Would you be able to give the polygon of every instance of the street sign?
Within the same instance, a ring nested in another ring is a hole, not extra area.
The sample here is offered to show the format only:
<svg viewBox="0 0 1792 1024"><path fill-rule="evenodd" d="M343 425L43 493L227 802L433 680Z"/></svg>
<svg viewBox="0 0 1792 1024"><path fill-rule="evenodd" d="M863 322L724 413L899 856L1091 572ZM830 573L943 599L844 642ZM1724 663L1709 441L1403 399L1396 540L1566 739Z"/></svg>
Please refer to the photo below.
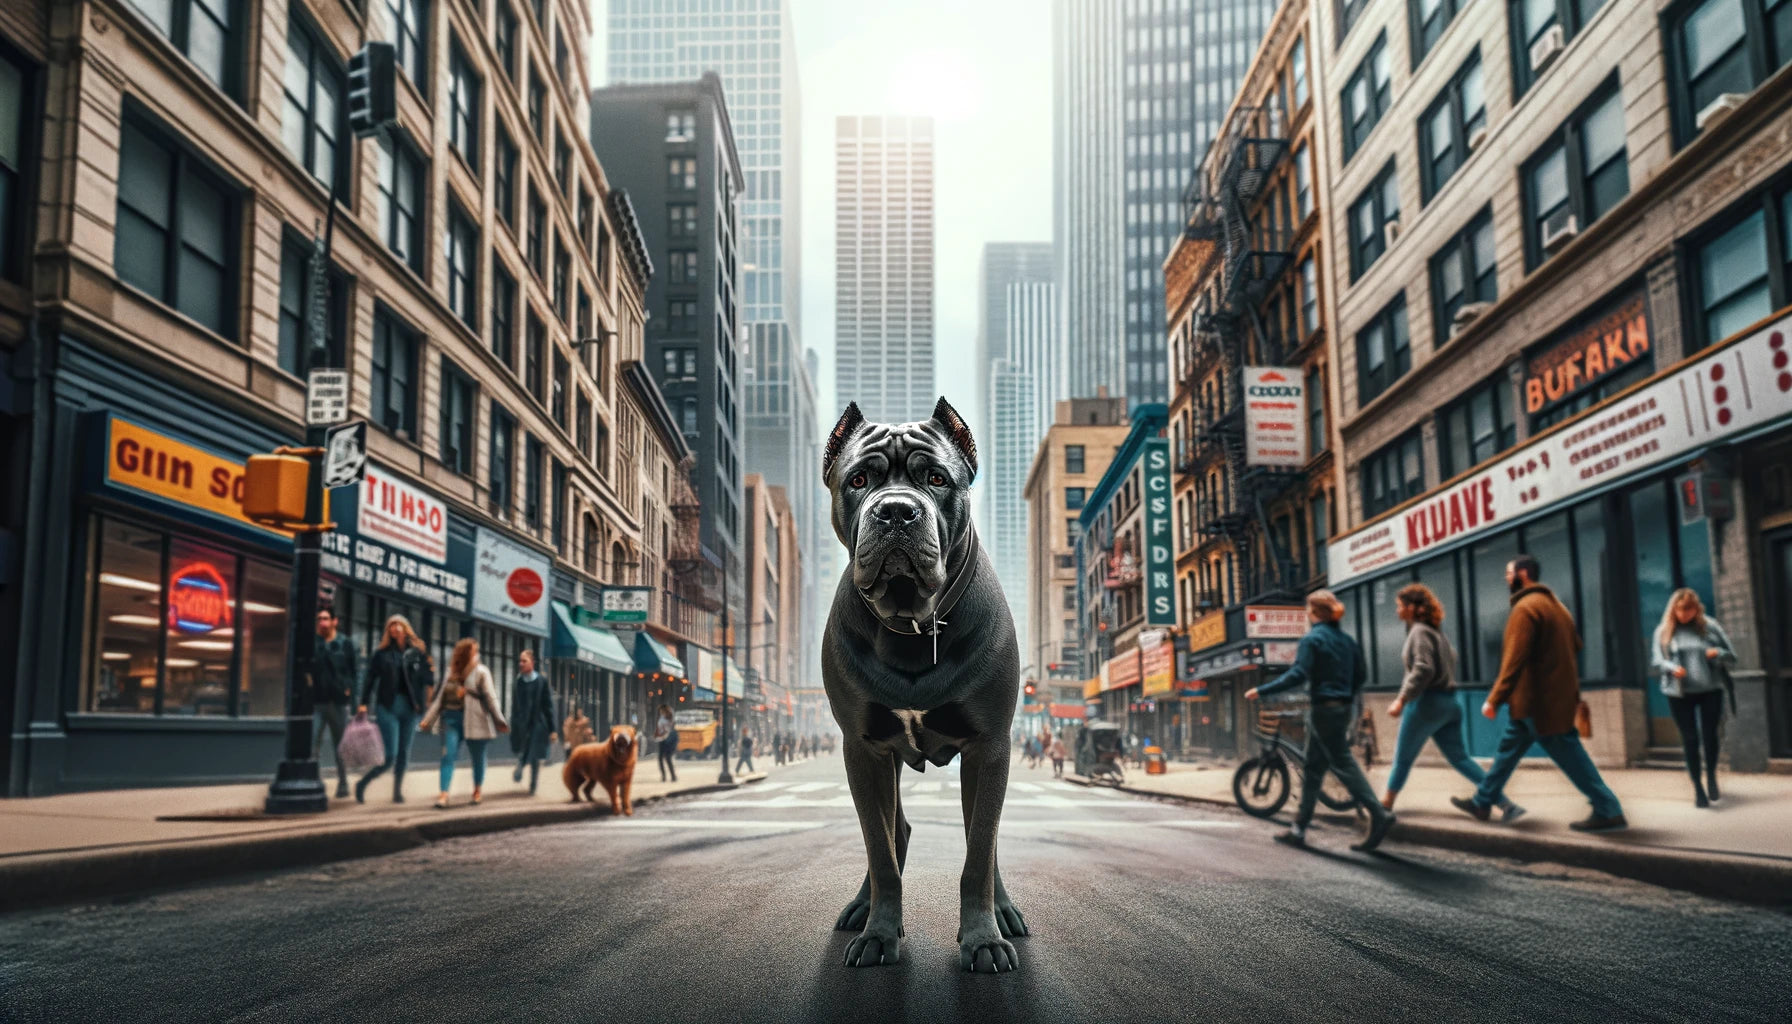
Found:
<svg viewBox="0 0 1792 1024"><path fill-rule="evenodd" d="M357 485L364 479L367 459L366 447L367 425L365 421L337 425L329 429L326 434L323 470L323 487L330 488Z"/></svg>
<svg viewBox="0 0 1792 1024"><path fill-rule="evenodd" d="M326 426L345 422L348 418L349 392L349 371L345 369L313 369L308 373L306 401L306 422L308 426Z"/></svg>
<svg viewBox="0 0 1792 1024"><path fill-rule="evenodd" d="M644 624L648 619L653 588L647 587L619 587L607 586L602 589L600 601L601 607L600 621L607 625Z"/></svg>

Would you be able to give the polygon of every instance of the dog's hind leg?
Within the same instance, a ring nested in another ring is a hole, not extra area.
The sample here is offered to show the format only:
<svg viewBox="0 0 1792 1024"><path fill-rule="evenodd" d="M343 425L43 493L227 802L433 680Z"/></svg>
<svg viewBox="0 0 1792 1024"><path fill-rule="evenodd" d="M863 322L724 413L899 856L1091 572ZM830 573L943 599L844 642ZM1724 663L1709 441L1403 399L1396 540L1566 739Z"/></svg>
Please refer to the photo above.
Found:
<svg viewBox="0 0 1792 1024"><path fill-rule="evenodd" d="M960 965L963 970L994 973L1018 968L1018 953L1003 933L996 911L996 839L1006 789L1009 757L1006 747L986 742L966 751L961 763L967 854L960 885Z"/></svg>
<svg viewBox="0 0 1792 1024"><path fill-rule="evenodd" d="M870 908L871 879L868 871L862 881L859 891L840 913L835 926L837 930L862 930ZM897 820L896 843L897 864L899 873L905 870L906 855L912 830L901 805L900 785L898 785L896 801L896 816Z"/></svg>
<svg viewBox="0 0 1792 1024"><path fill-rule="evenodd" d="M867 851L869 886L869 908L862 932L848 943L844 962L851 967L895 963L900 960L903 929L901 900L902 892L901 865L898 858L900 762L890 753L880 754L861 742L847 743L845 768Z"/></svg>

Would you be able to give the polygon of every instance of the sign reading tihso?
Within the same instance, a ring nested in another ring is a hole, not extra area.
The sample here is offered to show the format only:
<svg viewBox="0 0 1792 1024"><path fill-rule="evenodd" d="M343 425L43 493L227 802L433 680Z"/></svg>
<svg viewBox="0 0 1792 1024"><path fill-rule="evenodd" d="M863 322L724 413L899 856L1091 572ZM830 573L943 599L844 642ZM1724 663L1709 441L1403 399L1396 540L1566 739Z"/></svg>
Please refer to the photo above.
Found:
<svg viewBox="0 0 1792 1024"><path fill-rule="evenodd" d="M371 463L362 486L337 490L334 513L339 528L323 535L323 570L341 579L461 613L469 610L474 553L470 540L450 536L446 504Z"/></svg>
<svg viewBox="0 0 1792 1024"><path fill-rule="evenodd" d="M1144 441L1142 461L1143 507L1141 511L1144 541L1145 567L1144 575L1145 625L1171 627L1176 625L1173 577L1173 550L1171 526L1171 495L1168 440L1157 436Z"/></svg>
<svg viewBox="0 0 1792 1024"><path fill-rule="evenodd" d="M549 604L546 590L551 568L550 559L482 527L477 536L472 609L475 616L542 637L549 633Z"/></svg>
<svg viewBox="0 0 1792 1024"><path fill-rule="evenodd" d="M1246 367L1243 371L1244 406L1247 466L1301 467L1308 461L1304 385L1296 371L1278 367Z"/></svg>

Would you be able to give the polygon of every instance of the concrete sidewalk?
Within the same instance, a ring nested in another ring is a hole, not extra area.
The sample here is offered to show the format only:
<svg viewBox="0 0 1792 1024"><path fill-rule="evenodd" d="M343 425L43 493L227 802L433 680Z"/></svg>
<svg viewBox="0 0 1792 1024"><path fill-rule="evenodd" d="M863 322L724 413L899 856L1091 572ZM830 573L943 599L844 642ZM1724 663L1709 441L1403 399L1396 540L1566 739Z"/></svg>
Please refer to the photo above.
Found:
<svg viewBox="0 0 1792 1024"><path fill-rule="evenodd" d="M1529 813L1514 824L1480 823L1451 806L1448 797L1471 795L1469 782L1447 767L1415 766L1395 808L1399 817L1391 839L1524 860L1544 860L1598 869L1648 882L1758 903L1792 904L1792 776L1724 773L1719 779L1723 800L1710 809L1695 808L1689 778L1681 771L1638 769L1606 771L1603 778L1622 801L1630 829L1592 836L1574 832L1567 825L1588 815L1589 804L1558 770L1546 762L1525 765L1512 777L1507 793ZM1122 791L1237 809L1231 789L1236 763L1170 763L1162 776L1128 766ZM1334 825L1315 834L1316 844L1341 847L1354 840L1354 825L1334 816ZM1300 785L1295 778L1290 800L1277 819L1290 820ZM1376 765L1368 773L1378 792L1387 775L1386 766ZM1024 780L1032 774L1050 774L1049 763L1037 770L1018 768L1012 778ZM1072 782L1088 785L1088 780L1067 775Z"/></svg>
<svg viewBox="0 0 1792 1024"><path fill-rule="evenodd" d="M455 772L449 810L436 810L437 764L413 765L405 778L405 804L393 803L389 773L369 786L366 803L332 798L328 812L303 816L267 816L261 812L267 784L102 791L0 801L0 912L213 879L241 872L269 870L393 852L452 837L608 816L611 808L600 786L596 805L573 802L561 780L562 761L544 767L536 796L512 778L513 763L491 764L481 805L471 806L471 769L463 760ZM630 795L637 807L670 797L718 790L718 760L678 761L678 782L660 782L654 763L640 762ZM767 771L736 774L736 786L760 781Z"/></svg>

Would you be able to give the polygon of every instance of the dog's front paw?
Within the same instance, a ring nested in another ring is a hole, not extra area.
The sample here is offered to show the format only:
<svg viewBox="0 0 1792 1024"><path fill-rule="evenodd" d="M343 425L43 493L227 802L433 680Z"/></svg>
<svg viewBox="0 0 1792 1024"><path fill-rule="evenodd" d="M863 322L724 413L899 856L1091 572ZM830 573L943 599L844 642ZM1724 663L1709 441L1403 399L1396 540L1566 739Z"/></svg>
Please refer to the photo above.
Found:
<svg viewBox="0 0 1792 1024"><path fill-rule="evenodd" d="M849 943L843 960L847 966L862 967L897 963L901 957L901 926L892 928L885 925L869 925Z"/></svg>
<svg viewBox="0 0 1792 1024"><path fill-rule="evenodd" d="M849 902L840 913L835 924L835 929L853 931L862 930L869 914L870 906L869 896L859 895Z"/></svg>
<svg viewBox="0 0 1792 1024"><path fill-rule="evenodd" d="M1018 951L991 923L972 929L961 928L959 935L960 947L960 966L964 971L982 973L997 973L1016 970L1019 964Z"/></svg>
<svg viewBox="0 0 1792 1024"><path fill-rule="evenodd" d="M996 917L1001 935L1009 937L1030 935L1030 931L1021 912L1009 899L998 897L996 904Z"/></svg>

